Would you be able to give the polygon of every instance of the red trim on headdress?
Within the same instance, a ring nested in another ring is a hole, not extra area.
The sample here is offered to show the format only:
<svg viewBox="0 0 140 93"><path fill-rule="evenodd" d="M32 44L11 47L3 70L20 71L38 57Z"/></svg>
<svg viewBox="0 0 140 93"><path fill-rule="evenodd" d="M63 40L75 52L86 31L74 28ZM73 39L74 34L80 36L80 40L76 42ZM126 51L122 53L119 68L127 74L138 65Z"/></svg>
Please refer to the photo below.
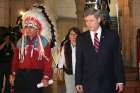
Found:
<svg viewBox="0 0 140 93"><path fill-rule="evenodd" d="M39 20L34 17L29 17L31 16L27 17L24 21L25 26L31 24L32 24L37 27L37 28L40 32L42 30L42 26Z"/></svg>

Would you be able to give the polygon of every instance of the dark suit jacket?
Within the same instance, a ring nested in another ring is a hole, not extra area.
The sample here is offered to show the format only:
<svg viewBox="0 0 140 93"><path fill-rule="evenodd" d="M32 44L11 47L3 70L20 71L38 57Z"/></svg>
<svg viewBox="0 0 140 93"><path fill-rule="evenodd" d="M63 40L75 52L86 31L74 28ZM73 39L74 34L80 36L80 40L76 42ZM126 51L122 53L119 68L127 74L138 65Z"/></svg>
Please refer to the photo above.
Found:
<svg viewBox="0 0 140 93"><path fill-rule="evenodd" d="M79 36L77 41L76 56L76 76L75 81L76 85L81 84L84 86L84 93L114 93L115 91L115 87L116 83L124 83L124 74L122 61L121 50L121 46L119 40L118 34L115 32L114 31L102 30L101 35L99 51L97 54L95 51L95 49L92 42L90 32L88 31Z"/></svg>

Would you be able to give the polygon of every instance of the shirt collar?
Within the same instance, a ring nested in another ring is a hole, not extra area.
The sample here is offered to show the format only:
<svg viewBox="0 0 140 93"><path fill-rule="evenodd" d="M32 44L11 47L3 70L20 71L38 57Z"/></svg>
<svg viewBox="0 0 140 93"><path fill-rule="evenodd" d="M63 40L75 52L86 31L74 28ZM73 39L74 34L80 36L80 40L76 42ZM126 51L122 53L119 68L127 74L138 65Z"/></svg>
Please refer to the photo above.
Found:
<svg viewBox="0 0 140 93"><path fill-rule="evenodd" d="M91 31L94 33L102 34L101 33L102 27L101 29L100 25L96 31Z"/></svg>
<svg viewBox="0 0 140 93"><path fill-rule="evenodd" d="M90 31L90 32L93 36L94 33L98 33L98 37L102 36L101 35L101 33L102 29L100 25L96 31Z"/></svg>

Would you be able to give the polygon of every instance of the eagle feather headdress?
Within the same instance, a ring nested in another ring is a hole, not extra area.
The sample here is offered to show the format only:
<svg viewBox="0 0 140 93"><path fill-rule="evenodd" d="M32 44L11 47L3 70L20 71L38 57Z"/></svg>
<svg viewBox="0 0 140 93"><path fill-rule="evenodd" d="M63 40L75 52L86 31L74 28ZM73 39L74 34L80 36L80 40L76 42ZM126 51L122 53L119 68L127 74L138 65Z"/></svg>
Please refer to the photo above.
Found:
<svg viewBox="0 0 140 93"><path fill-rule="evenodd" d="M38 29L38 31L39 31L37 35L39 52L40 53L40 57L44 55L44 48L42 43L43 43L41 39L41 36L44 36L50 44L51 46L51 48L55 46L55 41L56 43L55 36L55 30L53 25L49 17L45 11L45 8L42 6L35 6L33 7L26 12L25 13L22 18L22 25L23 29L26 28L26 27L30 27ZM26 31L25 29L25 31L23 30L22 35L20 51L19 58L23 60L24 59L25 51L25 44L26 40L25 37L27 36Z"/></svg>

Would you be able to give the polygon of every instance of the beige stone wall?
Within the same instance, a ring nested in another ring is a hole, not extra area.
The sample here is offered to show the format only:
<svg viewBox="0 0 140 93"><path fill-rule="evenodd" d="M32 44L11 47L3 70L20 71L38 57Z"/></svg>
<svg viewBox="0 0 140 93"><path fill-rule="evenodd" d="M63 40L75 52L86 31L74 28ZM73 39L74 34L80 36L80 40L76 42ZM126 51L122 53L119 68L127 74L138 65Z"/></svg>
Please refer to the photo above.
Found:
<svg viewBox="0 0 140 93"><path fill-rule="evenodd" d="M132 55L134 55L132 61L133 59L133 65L136 65L137 63L137 55L136 57L137 51L137 47L135 46L137 46L136 42L137 30L140 29L140 11L139 13L140 6L139 8L140 4L140 0L133 0L133 7L132 11L133 17L133 25L132 23L133 27L133 31L132 42L133 40L132 45L132 50L131 48L132 52L133 50Z"/></svg>
<svg viewBox="0 0 140 93"><path fill-rule="evenodd" d="M122 44L123 56L125 64L125 65L130 66L136 67L137 65L137 49L136 45L137 47L136 43L137 29L139 29L140 27L140 12L139 14L138 10L139 12L140 0L119 0L120 12L120 20L121 32Z"/></svg>
<svg viewBox="0 0 140 93"><path fill-rule="evenodd" d="M71 17L75 18L77 17L76 14L76 9L75 0L53 0L55 1L56 13L59 17L66 17L73 18Z"/></svg>
<svg viewBox="0 0 140 93"><path fill-rule="evenodd" d="M16 22L18 16L20 15L20 11L24 11L24 12L30 8L35 1L36 0L10 0L12 1L8 0L12 3L10 3L11 5L10 10L11 8L11 14L10 19L11 17L11 25L14 26Z"/></svg>
<svg viewBox="0 0 140 93"><path fill-rule="evenodd" d="M0 0L0 26L8 26L9 24L8 25L9 21L9 7L8 9L9 4L8 0Z"/></svg>
<svg viewBox="0 0 140 93"><path fill-rule="evenodd" d="M110 9L110 16L117 16L115 4L116 4L116 0L111 0Z"/></svg>
<svg viewBox="0 0 140 93"><path fill-rule="evenodd" d="M1 18L0 22L0 26L6 26L7 27L11 25L12 26L14 26L16 23L17 18L20 14L20 11L25 11L30 8L33 3L37 1L38 0L0 0L0 13L1 11L0 16L0 20Z"/></svg>
<svg viewBox="0 0 140 93"><path fill-rule="evenodd" d="M130 0L119 0L119 11L120 25L121 40L122 42L122 49L124 64L127 66L133 66L131 65L135 62L132 61L132 59L134 55L132 55L131 47L132 41L131 35L133 35L132 28L133 28L132 21L132 16L130 12L131 6L130 8L129 1Z"/></svg>
<svg viewBox="0 0 140 93"><path fill-rule="evenodd" d="M63 40L67 33L70 28L74 26L77 26L77 19L73 18L60 18L57 20L58 34L57 32L58 36L58 43L59 45L62 40Z"/></svg>

